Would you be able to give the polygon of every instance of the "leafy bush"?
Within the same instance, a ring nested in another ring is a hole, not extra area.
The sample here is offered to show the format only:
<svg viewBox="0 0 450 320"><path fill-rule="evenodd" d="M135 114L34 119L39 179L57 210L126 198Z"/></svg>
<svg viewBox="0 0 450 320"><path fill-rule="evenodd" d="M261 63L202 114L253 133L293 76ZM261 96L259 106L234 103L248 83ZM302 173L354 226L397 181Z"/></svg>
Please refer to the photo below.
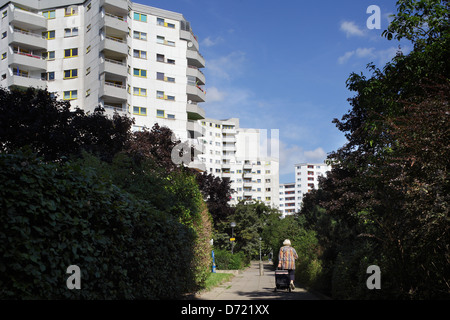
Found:
<svg viewBox="0 0 450 320"><path fill-rule="evenodd" d="M194 257L195 231L153 207L148 201L140 200L118 188L110 182L101 179L91 170L69 163L61 164L45 163L31 155L20 153L13 154L0 154L0 247L5 249L0 264L0 272L4 275L0 279L0 298L5 299L54 299L71 298L94 299L139 299L176 298L192 289L195 284L195 270L191 268ZM81 270L81 290L69 290L66 286L68 265L78 265Z"/></svg>
<svg viewBox="0 0 450 320"><path fill-rule="evenodd" d="M220 250L214 250L215 256L215 262L217 270L239 270L245 268L250 263L249 258L245 256L244 252L236 252L232 254L228 251L218 249Z"/></svg>

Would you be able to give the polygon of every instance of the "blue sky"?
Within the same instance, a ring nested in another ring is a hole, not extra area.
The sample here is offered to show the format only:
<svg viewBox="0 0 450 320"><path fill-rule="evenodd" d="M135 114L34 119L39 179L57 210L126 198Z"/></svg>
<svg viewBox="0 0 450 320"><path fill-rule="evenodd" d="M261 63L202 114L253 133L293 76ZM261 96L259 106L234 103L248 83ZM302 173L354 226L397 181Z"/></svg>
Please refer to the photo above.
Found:
<svg viewBox="0 0 450 320"><path fill-rule="evenodd" d="M280 145L280 183L294 182L294 164L302 162L323 162L328 153L341 147L346 141L342 133L338 131L332 122L334 118L341 118L350 108L347 99L355 94L346 89L346 80L352 72L368 74L365 66L371 62L381 68L394 56L400 43L404 53L408 53L413 45L383 38L380 33L388 27L389 15L396 12L395 0L311 1L221 0L139 0L144 4L181 13L189 21L200 42L200 51L206 60L205 74L206 78L207 102L203 104L207 117L221 119L236 117L240 119L240 126L246 128L279 129ZM370 5L377 5L381 12L381 29L367 29L366 22L370 15L366 11Z"/></svg>

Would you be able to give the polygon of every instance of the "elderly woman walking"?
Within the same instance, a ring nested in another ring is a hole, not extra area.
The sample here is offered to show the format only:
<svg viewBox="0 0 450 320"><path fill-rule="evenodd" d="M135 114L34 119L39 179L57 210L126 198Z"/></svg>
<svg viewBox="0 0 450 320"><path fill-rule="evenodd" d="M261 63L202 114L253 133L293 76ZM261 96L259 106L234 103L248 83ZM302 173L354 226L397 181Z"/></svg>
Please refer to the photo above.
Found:
<svg viewBox="0 0 450 320"><path fill-rule="evenodd" d="M283 247L280 248L278 259L279 260L278 267L279 269L288 270L289 272L290 281L290 285L291 289L295 288L294 284L295 276L295 260L299 258L295 250L291 245L291 244L290 240L286 239L283 243Z"/></svg>

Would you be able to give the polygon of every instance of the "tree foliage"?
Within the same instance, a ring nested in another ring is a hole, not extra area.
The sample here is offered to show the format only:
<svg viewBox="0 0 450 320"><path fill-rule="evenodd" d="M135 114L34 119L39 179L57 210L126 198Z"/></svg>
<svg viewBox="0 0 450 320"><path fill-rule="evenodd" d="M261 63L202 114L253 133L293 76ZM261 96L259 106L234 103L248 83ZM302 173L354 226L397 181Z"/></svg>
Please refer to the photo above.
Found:
<svg viewBox="0 0 450 320"><path fill-rule="evenodd" d="M450 88L448 18L449 10L447 1L397 1L398 12L385 34L390 39L394 33L396 39L406 38L414 43L414 50L407 55L399 54L381 70L369 63L370 77L355 73L351 74L347 82L348 89L356 93L349 101L352 109L340 119L333 120L338 129L345 133L348 142L341 148L330 154L328 160L333 166L331 173L319 184L322 190L306 195L302 212L306 217L310 228L316 231L319 243L323 248L322 260L330 294L338 298L394 298L415 299L448 298L450 291L448 273L450 240L448 230L449 192L448 164L450 135L449 130L450 110L448 105ZM365 269L372 264L379 265L382 273L382 291L367 290L365 286Z"/></svg>

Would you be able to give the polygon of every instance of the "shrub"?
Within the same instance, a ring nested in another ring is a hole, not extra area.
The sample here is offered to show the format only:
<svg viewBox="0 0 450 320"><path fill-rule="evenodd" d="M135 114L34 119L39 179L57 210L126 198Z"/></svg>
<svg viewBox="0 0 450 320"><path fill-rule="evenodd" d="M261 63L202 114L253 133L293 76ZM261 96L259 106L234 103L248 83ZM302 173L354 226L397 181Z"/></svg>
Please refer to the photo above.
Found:
<svg viewBox="0 0 450 320"><path fill-rule="evenodd" d="M239 270L244 268L250 263L249 258L245 256L244 252L234 252L232 255L230 251L222 250L214 250L215 256L215 262L217 270Z"/></svg>
<svg viewBox="0 0 450 320"><path fill-rule="evenodd" d="M107 181L101 179L91 170L69 163L61 164L45 163L31 155L20 152L14 154L0 154L0 247L4 250L0 265L0 299L56 299L71 298L94 299L137 299L178 298L182 294L189 291L195 280L195 270L191 268L194 255L195 232L152 206L148 201L139 200ZM69 265L78 265L81 270L81 290L69 290L66 286L67 275L66 270Z"/></svg>

